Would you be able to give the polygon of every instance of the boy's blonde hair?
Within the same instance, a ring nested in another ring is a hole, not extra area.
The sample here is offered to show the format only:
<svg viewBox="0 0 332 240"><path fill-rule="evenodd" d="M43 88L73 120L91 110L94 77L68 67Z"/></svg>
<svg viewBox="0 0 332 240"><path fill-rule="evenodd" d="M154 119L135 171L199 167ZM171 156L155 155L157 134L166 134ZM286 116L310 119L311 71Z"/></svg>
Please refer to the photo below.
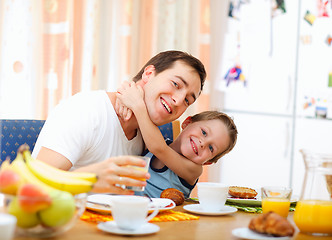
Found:
<svg viewBox="0 0 332 240"><path fill-rule="evenodd" d="M222 121L225 125L228 131L230 142L228 148L224 151L220 153L217 154L214 158L210 159L207 163L215 163L223 156L231 151L234 147L236 143L237 139L237 135L238 133L237 128L232 118L230 118L227 114L217 111L203 111L205 112L198 113L191 117L192 122L204 121L217 119L218 120Z"/></svg>

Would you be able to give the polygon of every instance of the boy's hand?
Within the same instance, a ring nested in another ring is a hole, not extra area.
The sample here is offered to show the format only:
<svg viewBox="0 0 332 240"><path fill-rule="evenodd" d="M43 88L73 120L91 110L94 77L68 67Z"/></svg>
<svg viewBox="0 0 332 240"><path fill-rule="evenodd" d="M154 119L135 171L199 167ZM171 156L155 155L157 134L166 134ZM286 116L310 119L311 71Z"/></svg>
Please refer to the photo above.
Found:
<svg viewBox="0 0 332 240"><path fill-rule="evenodd" d="M119 89L118 90L117 95L116 93L118 99L122 101L120 102L126 106L124 107L126 107L133 111L137 110L142 107L145 107L144 98L144 92L141 86L137 85L134 83L130 83L125 86L123 86Z"/></svg>
<svg viewBox="0 0 332 240"><path fill-rule="evenodd" d="M120 99L117 96L115 104L115 109L116 113L122 120L126 121L130 119L132 115L132 111L122 103ZM119 92L123 91L129 87L131 83L126 81L122 83L117 92Z"/></svg>
<svg viewBox="0 0 332 240"><path fill-rule="evenodd" d="M117 98L115 104L115 109L116 113L122 120L127 121L131 118L132 114L132 110L131 110L122 104L121 100Z"/></svg>

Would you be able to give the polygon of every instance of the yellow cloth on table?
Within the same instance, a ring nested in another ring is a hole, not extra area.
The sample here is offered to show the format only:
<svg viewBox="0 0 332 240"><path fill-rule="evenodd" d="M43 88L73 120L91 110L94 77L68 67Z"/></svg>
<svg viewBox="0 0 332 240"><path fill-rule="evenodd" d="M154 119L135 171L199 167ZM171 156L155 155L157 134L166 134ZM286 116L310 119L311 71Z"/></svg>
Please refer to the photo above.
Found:
<svg viewBox="0 0 332 240"><path fill-rule="evenodd" d="M157 216L153 218L150 222L157 222L178 221L193 220L197 220L200 218L197 216L181 212L170 210L166 210L168 211L159 212ZM112 221L113 219L112 215L108 214L107 215L98 213L92 211L86 210L80 218L81 220L89 222L94 222L96 223L101 222Z"/></svg>

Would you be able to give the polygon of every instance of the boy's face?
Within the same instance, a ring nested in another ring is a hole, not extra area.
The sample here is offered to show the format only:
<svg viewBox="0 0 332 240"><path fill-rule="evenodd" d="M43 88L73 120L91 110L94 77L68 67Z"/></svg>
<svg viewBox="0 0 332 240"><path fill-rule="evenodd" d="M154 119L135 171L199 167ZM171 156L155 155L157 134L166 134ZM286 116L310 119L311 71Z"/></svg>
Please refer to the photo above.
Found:
<svg viewBox="0 0 332 240"><path fill-rule="evenodd" d="M176 140L176 141L180 141L180 150L182 155L197 164L203 164L214 157L218 154L226 150L229 145L230 141L229 135L226 127L224 123L217 119L212 120L193 122L187 125L180 134Z"/></svg>
<svg viewBox="0 0 332 240"><path fill-rule="evenodd" d="M180 61L174 63L173 67L163 71L156 75L155 73L154 66L150 65L143 74L142 80L146 82L143 86L144 90L144 98L148 113L152 121L159 126L170 122L181 116L184 112L198 97L200 93L201 84L199 75L193 68Z"/></svg>

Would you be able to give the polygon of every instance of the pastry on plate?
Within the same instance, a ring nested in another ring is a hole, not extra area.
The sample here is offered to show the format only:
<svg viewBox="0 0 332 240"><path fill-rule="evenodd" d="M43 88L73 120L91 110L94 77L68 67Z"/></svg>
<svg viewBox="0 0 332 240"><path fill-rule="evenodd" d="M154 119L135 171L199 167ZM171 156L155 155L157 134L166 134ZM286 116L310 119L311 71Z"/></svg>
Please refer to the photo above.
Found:
<svg viewBox="0 0 332 240"><path fill-rule="evenodd" d="M249 229L256 232L281 237L289 236L293 236L295 230L291 223L285 218L276 213L272 212L267 212L269 213L262 214L252 219L251 220L249 224Z"/></svg>
<svg viewBox="0 0 332 240"><path fill-rule="evenodd" d="M232 186L230 186L229 189L228 193L233 197L248 199L255 198L257 196L257 192L254 189L246 187Z"/></svg>
<svg viewBox="0 0 332 240"><path fill-rule="evenodd" d="M173 188L169 188L167 189L166 189L161 193L160 198L167 198L173 200L177 206L182 204L183 203L185 198L183 193L177 189Z"/></svg>

